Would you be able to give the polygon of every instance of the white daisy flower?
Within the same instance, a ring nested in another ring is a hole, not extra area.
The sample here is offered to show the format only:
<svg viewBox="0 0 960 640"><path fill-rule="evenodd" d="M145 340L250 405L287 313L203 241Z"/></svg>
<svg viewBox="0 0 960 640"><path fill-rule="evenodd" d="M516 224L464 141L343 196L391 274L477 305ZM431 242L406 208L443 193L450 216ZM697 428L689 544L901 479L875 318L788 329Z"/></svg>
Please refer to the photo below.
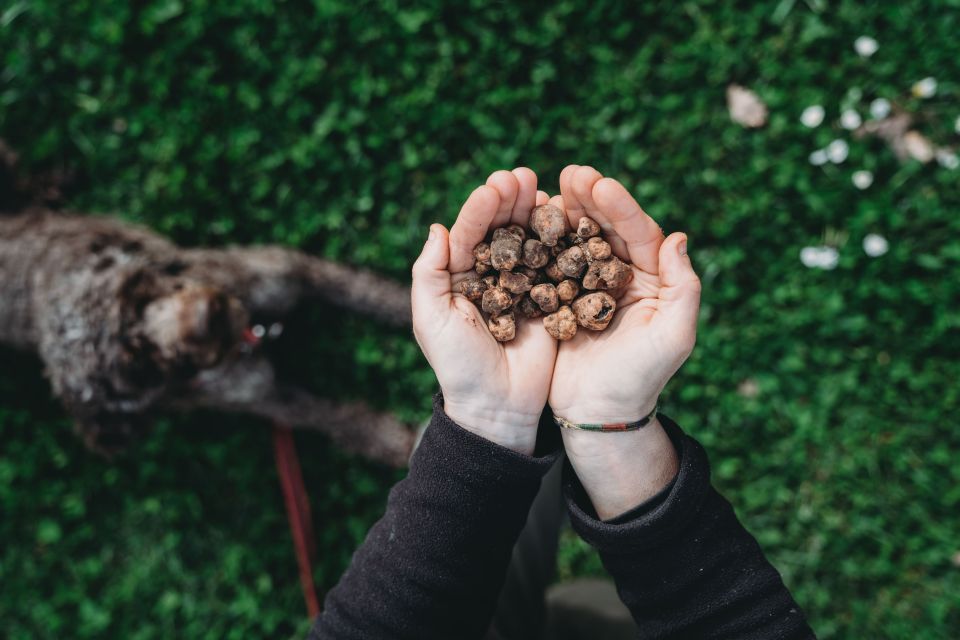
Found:
<svg viewBox="0 0 960 640"><path fill-rule="evenodd" d="M875 54L879 47L877 40L869 36L859 36L854 43L854 48L859 55L866 58Z"/></svg>
<svg viewBox="0 0 960 640"><path fill-rule="evenodd" d="M865 190L871 186L874 180L873 174L867 170L857 170L852 175L852 181L855 187L861 190Z"/></svg>
<svg viewBox="0 0 960 640"><path fill-rule="evenodd" d="M869 109L872 118L879 120L886 118L891 113L891 103L886 98L877 98L871 102Z"/></svg>
<svg viewBox="0 0 960 640"><path fill-rule="evenodd" d="M812 165L817 166L821 166L827 163L829 159L826 151L822 149L818 149L810 154L809 161Z"/></svg>
<svg viewBox="0 0 960 640"><path fill-rule="evenodd" d="M930 98L936 95L938 84L935 78L931 77L927 77L915 83L912 87L912 92L915 97L922 98Z"/></svg>
<svg viewBox="0 0 960 640"><path fill-rule="evenodd" d="M836 139L829 144L826 149L826 154L829 161L835 164L839 164L843 162L847 159L849 152L849 146L847 142L840 139Z"/></svg>
<svg viewBox="0 0 960 640"><path fill-rule="evenodd" d="M825 109L820 105L810 105L802 113L800 119L803 125L809 128L814 128L818 126L823 122L825 115Z"/></svg>
<svg viewBox="0 0 960 640"><path fill-rule="evenodd" d="M862 244L864 252L870 257L879 257L887 253L889 249L889 244L885 237L872 233L865 236Z"/></svg>
<svg viewBox="0 0 960 640"><path fill-rule="evenodd" d="M944 168L952 170L957 169L960 165L960 159L956 153L949 149L942 148L936 150L936 160Z"/></svg>
<svg viewBox="0 0 960 640"><path fill-rule="evenodd" d="M740 382L737 389L738 394L746 398L756 398L760 393L760 389L758 383L750 377Z"/></svg>
<svg viewBox="0 0 960 640"><path fill-rule="evenodd" d="M832 270L837 266L839 259L838 251L832 247L826 246L812 247L804 247L800 253L800 260L807 268L817 268L827 270Z"/></svg>
<svg viewBox="0 0 960 640"><path fill-rule="evenodd" d="M856 110L848 109L842 112L840 121L841 125L844 129L851 130L857 129L862 123L862 118Z"/></svg>

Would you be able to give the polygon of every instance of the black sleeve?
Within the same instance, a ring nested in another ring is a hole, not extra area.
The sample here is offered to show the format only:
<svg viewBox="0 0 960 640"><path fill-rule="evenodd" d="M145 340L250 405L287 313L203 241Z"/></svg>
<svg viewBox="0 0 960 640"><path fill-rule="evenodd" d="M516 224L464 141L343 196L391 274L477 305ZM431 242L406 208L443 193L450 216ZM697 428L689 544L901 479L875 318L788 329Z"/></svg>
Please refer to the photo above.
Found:
<svg viewBox="0 0 960 640"><path fill-rule="evenodd" d="M487 630L515 543L542 478L555 461L557 454L536 457L524 456L480 438L456 425L444 414L439 396L435 402L433 419L411 461L409 475L391 490L384 516L372 528L341 579L326 598L323 612L317 619L308 638L345 640L481 638Z"/></svg>
<svg viewBox="0 0 960 640"><path fill-rule="evenodd" d="M788 591L776 569L766 559L756 540L739 522L730 504L712 487L707 459L703 448L666 417L660 419L677 450L681 465L674 483L660 497L608 522L599 520L581 484L567 461L564 471L564 489L574 530L599 551L603 564L615 580L620 598L628 606L644 637L659 638L790 639L815 637L801 610Z"/></svg>

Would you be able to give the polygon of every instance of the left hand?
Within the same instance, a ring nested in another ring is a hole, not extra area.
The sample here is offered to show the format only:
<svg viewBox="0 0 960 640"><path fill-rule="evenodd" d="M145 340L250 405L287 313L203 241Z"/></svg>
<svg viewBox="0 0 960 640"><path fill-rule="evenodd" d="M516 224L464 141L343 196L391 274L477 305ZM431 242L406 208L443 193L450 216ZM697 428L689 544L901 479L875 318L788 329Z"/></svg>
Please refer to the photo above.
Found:
<svg viewBox="0 0 960 640"><path fill-rule="evenodd" d="M686 234L676 233L665 239L660 229L619 182L603 176L591 167L570 165L560 174L561 197L551 201L565 209L572 228L586 214L599 223L615 254L632 266L633 278L618 298L615 318L603 333L581 329L572 340L560 344L548 402L555 414L577 423L615 423L636 421L652 411L663 388L691 352L695 342L701 285L686 254ZM625 512L655 494L677 473L676 453L657 419L648 426L633 432L603 433L561 429L570 460L602 519Z"/></svg>
<svg viewBox="0 0 960 640"><path fill-rule="evenodd" d="M663 387L692 351L695 342L700 293L700 283L686 254L686 234L676 233L665 239L658 224L648 216L619 182L603 176L591 167L570 165L560 175L562 203L572 227L576 228L579 218L586 215L598 222L614 253L632 266L633 278L617 301L616 315L607 330L598 332L581 329L571 341L561 343L548 402L556 414L576 422L626 422L639 419L652 410Z"/></svg>

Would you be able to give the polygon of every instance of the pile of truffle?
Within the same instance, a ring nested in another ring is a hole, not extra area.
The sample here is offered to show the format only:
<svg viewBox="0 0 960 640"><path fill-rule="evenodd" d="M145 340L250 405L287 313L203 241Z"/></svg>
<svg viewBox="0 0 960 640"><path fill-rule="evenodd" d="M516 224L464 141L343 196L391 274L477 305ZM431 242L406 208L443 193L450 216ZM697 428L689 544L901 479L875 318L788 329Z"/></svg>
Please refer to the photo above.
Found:
<svg viewBox="0 0 960 640"><path fill-rule="evenodd" d="M535 318L541 317L547 332L557 340L568 340L574 337L579 327L600 332L610 324L616 309L616 299L606 291L615 290L627 284L633 276L630 267L612 253L610 245L600 237L600 226L589 217L582 217L575 232L567 233L565 212L548 203L532 210L530 218L530 235L519 224L495 229L489 242L481 242L474 249L476 275L459 283L460 293L473 302L486 314L488 327L495 339L504 342L514 339L518 317Z"/></svg>

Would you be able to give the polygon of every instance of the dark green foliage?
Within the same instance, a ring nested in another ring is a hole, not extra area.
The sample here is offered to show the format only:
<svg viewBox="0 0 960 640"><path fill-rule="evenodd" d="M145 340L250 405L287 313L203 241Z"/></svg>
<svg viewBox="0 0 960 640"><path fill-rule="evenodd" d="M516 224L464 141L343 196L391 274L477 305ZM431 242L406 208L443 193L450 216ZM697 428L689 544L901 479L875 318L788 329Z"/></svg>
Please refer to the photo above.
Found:
<svg viewBox="0 0 960 640"><path fill-rule="evenodd" d="M718 483L784 575L822 637L950 638L960 626L960 568L950 562L960 550L960 435L955 418L960 407L960 173L933 165L899 164L878 140L855 141L835 124L840 109L883 96L916 114L919 128L940 145L957 146L954 121L960 114L960 5L954 0L896 2L647 2L463 3L208 1L110 2L37 0L0 6L0 132L36 171L63 163L78 171L70 205L139 219L185 243L280 241L404 278L431 221L452 222L464 196L491 171L521 163L537 169L550 193L565 163L589 163L624 182L667 230L685 229L705 288L699 348L666 393L665 410L707 445ZM295 637L303 632L303 606L265 429L215 415L162 423L136 452L112 465L89 456L70 435L33 362L4 353L0 393L0 615L8 637ZM333 325L319 313L306 320L305 357L290 360L288 372L337 397L363 397L412 419L424 417L434 383L410 336L351 321ZM331 451L319 437L298 436L320 540L319 583L331 586L381 508L395 475ZM755 89L772 110L767 128L749 132L729 121L723 90L732 81ZM576 539L566 537L561 559L563 576L599 571L597 560ZM799 264L799 250L826 240L841 250L835 271L810 270ZM841 166L811 167L806 156L837 136L851 141L850 158ZM859 246L866 233L880 233L891 241L888 255L869 259ZM937 97L922 101L908 96L911 83L931 74L941 82ZM813 103L825 105L829 119L814 131L799 124L799 112ZM851 45L863 33L878 38L881 50L866 61ZM876 174L874 186L858 192L849 175L862 167Z"/></svg>

